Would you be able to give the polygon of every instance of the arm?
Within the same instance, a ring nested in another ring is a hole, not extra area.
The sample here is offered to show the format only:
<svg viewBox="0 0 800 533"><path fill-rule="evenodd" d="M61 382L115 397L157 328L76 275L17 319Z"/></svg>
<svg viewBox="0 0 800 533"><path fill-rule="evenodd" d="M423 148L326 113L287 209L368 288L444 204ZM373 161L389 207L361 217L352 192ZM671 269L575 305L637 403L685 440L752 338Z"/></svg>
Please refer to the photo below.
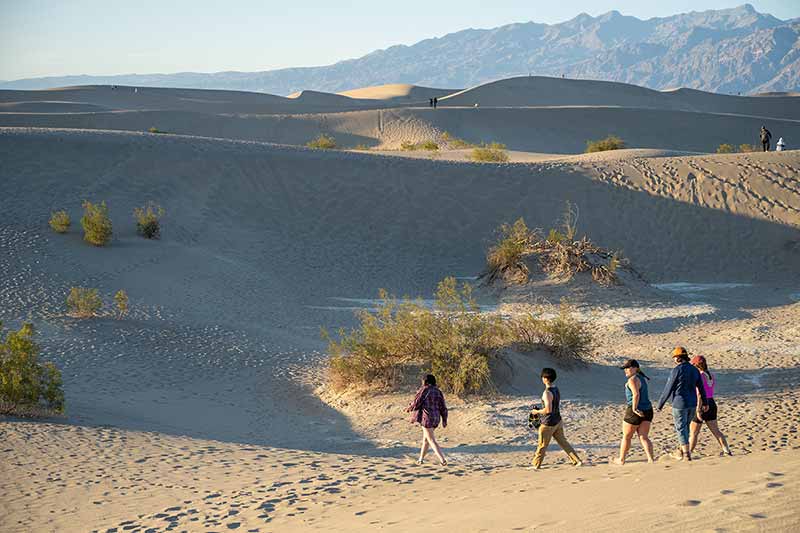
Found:
<svg viewBox="0 0 800 533"><path fill-rule="evenodd" d="M443 428L447 428L448 416L448 411L443 394L439 393L439 409L442 421Z"/></svg>
<svg viewBox="0 0 800 533"><path fill-rule="evenodd" d="M673 392L676 385L677 367L672 369L672 371L663 391L660 398L657 409L660 411L663 407L667 400Z"/></svg>
<svg viewBox="0 0 800 533"><path fill-rule="evenodd" d="M552 394L546 389L542 396L543 408L539 409L530 410L532 414L540 415L550 413L552 409Z"/></svg>
<svg viewBox="0 0 800 533"><path fill-rule="evenodd" d="M638 376L632 376L628 381L628 386L632 393L632 408L633 412L640 416L643 414L638 408L640 396L640 384Z"/></svg>
<svg viewBox="0 0 800 533"><path fill-rule="evenodd" d="M424 387L419 389L414 399L405 411L408 412L419 410L421 407L422 401L422 397L425 389Z"/></svg>

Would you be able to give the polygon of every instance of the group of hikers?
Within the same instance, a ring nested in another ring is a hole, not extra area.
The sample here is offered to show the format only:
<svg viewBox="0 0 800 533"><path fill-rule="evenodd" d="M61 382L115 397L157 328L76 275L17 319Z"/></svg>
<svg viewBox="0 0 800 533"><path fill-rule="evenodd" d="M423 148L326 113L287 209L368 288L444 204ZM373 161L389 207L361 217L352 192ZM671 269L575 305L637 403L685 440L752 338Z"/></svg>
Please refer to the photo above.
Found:
<svg viewBox="0 0 800 533"><path fill-rule="evenodd" d="M430 98L429 101L429 107L436 108L438 107L438 98L436 97L434 98Z"/></svg>
<svg viewBox="0 0 800 533"><path fill-rule="evenodd" d="M731 450L717 423L717 407L714 398L716 380L709 370L705 357L698 355L691 358L685 347L676 347L671 353L674 366L661 395L656 410L661 411L667 401L671 402L674 427L680 445L673 455L674 459L690 461L703 425L707 426L721 447L721 455L732 455ZM648 385L649 377L644 374L636 360L630 358L621 367L626 377L625 385L626 407L622 423L622 436L618 457L611 457L609 463L624 466L633 438L637 433L649 464L654 462L653 447L649 434L654 415L654 407L649 397ZM555 439L575 467L584 464L565 436L563 421L560 414L560 391L554 384L557 378L556 370L545 367L540 374L545 388L542 395L542 406L531 410L531 418L538 427L538 442L531 469L539 470L551 440ZM447 428L448 412L443 394L437 386L435 376L428 374L406 412L413 412L411 422L421 425L423 434L418 464L422 464L428 452L432 450L442 466L448 463L435 437L434 430L441 424Z"/></svg>
<svg viewBox="0 0 800 533"><path fill-rule="evenodd" d="M770 131L769 131L763 124L760 131L760 139L762 144L762 148L764 152L770 151L771 147L771 143L772 135ZM781 136L778 141L776 145L776 151L781 151L785 150L785 143L783 138Z"/></svg>

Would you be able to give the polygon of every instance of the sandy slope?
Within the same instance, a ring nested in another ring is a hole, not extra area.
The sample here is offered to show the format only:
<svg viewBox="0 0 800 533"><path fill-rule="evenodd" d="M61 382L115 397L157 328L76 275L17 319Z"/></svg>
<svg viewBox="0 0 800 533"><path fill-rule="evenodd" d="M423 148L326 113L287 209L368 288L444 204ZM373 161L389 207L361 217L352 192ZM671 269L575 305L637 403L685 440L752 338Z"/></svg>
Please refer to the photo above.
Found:
<svg viewBox="0 0 800 533"><path fill-rule="evenodd" d="M711 150L721 142L746 142L763 119L706 112L600 107L501 109L393 109L311 114L298 100L242 93L167 90L142 96L142 107L130 105L131 95L95 87L43 92L41 98L0 92L3 105L28 111L0 114L0 124L41 125L43 129L0 127L0 320L12 327L31 319L39 331L44 354L63 370L68 409L66 418L32 422L0 417L0 531L150 530L246 531L395 529L502 530L694 529L789 530L797 528L800 404L796 387L800 374L800 152L724 155L686 154ZM498 224L523 216L531 226L547 228L556 223L567 200L580 205L579 228L603 246L621 250L654 286L638 284L612 289L540 280L519 289L479 291L488 308L509 315L568 295L596 335L596 352L587 366L568 368L544 354L506 354L498 364L499 393L481 400L449 398L453 423L439 434L453 465L447 469L412 465L418 435L403 413L408 393L363 396L326 390L319 327L352 326L352 310L371 307L380 286L398 294L428 295L447 274L472 279L484 266L484 252ZM622 398L621 359L636 356L652 375L654 397L669 371L665 355L678 341L709 357L719 378L720 421L737 456L720 460L707 433L690 468L662 456L674 443L668 412L658 415L652 432L661 461L648 469L636 444L630 466L620 470L604 464L617 445ZM558 366L569 435L590 466L574 471L554 449L541 473L523 471L532 454L530 433L522 423L538 386L533 376L543 364ZM492 165L463 162L463 153L449 152L430 159L341 151L327 152L234 138L301 144L322 130L350 143L364 142L387 147L448 132L470 140L505 140L523 163ZM97 287L107 300L119 287L128 290L132 309L128 319L75 320L64 315L64 295L75 285ZM95 249L82 243L78 223L81 199L108 201L116 238L109 248ZM152 198L167 208L162 241L152 242L136 236L131 210ZM605 136L611 125L641 149L589 155L544 155L529 152L576 153L588 137ZM65 208L72 214L73 229L57 236L45 225L51 210ZM769 121L775 134L800 139L797 122ZM70 113L71 105L103 105L116 112ZM545 487L558 503L542 508L535 505ZM269 114L282 105L301 105L292 115ZM149 126L186 135L141 133Z"/></svg>
<svg viewBox="0 0 800 533"><path fill-rule="evenodd" d="M460 91L453 89L439 89L406 84L388 84L386 85L360 88L341 92L339 94L353 98L389 101L393 103L416 103L427 104L430 98L440 98Z"/></svg>

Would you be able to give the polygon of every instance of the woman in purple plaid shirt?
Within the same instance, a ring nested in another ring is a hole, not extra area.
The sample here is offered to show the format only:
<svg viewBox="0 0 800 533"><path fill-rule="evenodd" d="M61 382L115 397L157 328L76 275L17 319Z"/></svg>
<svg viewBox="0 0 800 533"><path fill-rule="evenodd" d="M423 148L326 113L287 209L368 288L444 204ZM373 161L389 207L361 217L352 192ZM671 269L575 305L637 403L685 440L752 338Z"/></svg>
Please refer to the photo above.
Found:
<svg viewBox="0 0 800 533"><path fill-rule="evenodd" d="M419 423L422 427L423 437L418 464L422 464L426 454L432 448L439 460L441 465L447 465L447 462L434 436L434 430L441 420L443 428L447 428L447 421L448 413L443 394L437 386L435 377L429 374L423 379L423 384L416 394L415 398L406 411L412 413L411 423Z"/></svg>

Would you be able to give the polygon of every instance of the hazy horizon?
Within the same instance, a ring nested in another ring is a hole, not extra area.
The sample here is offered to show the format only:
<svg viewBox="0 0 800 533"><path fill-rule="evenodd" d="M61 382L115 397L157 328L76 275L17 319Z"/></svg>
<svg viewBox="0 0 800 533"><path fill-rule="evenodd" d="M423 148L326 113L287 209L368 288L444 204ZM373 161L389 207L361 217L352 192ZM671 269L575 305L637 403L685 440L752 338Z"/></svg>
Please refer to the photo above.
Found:
<svg viewBox="0 0 800 533"><path fill-rule="evenodd" d="M99 76L192 72L205 73L232 71L246 72L328 65L396 45L410 45L420 41L472 28L492 28L513 23L533 22L552 24L567 21L584 12L596 16L613 10L642 19L669 16L684 12L737 7L745 3L716 0L695 2L683 0L655 6L628 0L614 2L578 0L569 5L534 9L524 1L514 0L495 3L490 13L476 0L438 2L430 14L431 4L415 0L406 1L404 11L388 13L382 9L375 10L372 2L357 1L347 7L333 6L317 0L310 0L283 13L253 0L246 0L223 12L209 2L195 3L180 0L164 6L151 0L113 6L94 0L83 0L64 5L45 0L26 2L0 1L0 44L5 52L0 57L0 80L10 81L28 78L80 75ZM800 3L781 0L754 0L749 3L758 11L785 20L800 17Z"/></svg>

